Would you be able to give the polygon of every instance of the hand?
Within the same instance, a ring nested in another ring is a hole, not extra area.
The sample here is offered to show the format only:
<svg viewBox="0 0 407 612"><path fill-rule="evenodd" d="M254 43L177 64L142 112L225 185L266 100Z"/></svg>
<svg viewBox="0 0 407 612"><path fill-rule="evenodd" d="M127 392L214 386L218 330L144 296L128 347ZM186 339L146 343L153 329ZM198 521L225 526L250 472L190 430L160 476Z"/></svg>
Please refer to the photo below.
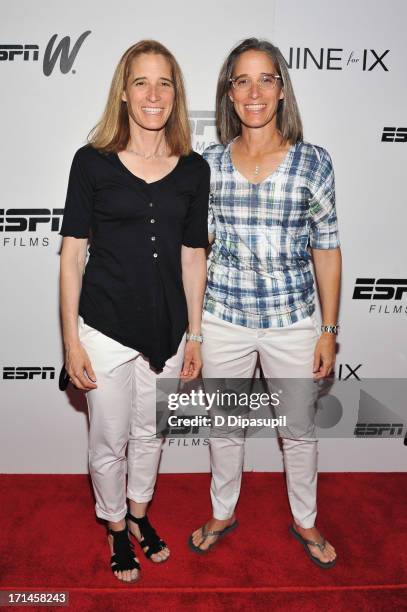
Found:
<svg viewBox="0 0 407 612"><path fill-rule="evenodd" d="M83 346L79 342L70 346L66 349L65 362L65 368L74 386L79 389L85 391L97 388L96 381L96 377L89 358Z"/></svg>
<svg viewBox="0 0 407 612"><path fill-rule="evenodd" d="M314 379L316 380L324 378L330 375L333 371L335 363L336 351L336 336L333 334L325 332L320 337L316 345L314 356L314 362L313 367Z"/></svg>
<svg viewBox="0 0 407 612"><path fill-rule="evenodd" d="M200 371L202 367L202 362L200 346L199 342L190 340L186 342L184 354L184 358L183 365L181 373L180 378L184 380L191 380L196 379L199 375Z"/></svg>

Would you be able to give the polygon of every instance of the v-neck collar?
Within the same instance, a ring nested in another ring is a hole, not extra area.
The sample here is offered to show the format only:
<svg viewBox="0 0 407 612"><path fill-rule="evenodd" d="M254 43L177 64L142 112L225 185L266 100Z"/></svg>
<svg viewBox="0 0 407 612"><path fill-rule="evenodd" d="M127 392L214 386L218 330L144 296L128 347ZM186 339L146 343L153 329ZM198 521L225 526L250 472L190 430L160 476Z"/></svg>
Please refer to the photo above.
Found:
<svg viewBox="0 0 407 612"><path fill-rule="evenodd" d="M122 161L119 157L118 153L112 153L112 158L120 169L133 179L141 183L146 186L152 186L157 185L169 179L177 170L181 164L184 156L180 156L175 166L165 175L161 178L155 181L149 182L146 181L132 172Z"/></svg>
<svg viewBox="0 0 407 612"><path fill-rule="evenodd" d="M231 144L235 141L233 140L227 144L224 151L222 163L222 169L236 176L240 181L244 182L250 186L258 187L272 180L284 170L291 162L296 149L297 143L291 145L281 163L276 168L276 169L261 181L256 183L250 181L237 169L233 163L231 155Z"/></svg>

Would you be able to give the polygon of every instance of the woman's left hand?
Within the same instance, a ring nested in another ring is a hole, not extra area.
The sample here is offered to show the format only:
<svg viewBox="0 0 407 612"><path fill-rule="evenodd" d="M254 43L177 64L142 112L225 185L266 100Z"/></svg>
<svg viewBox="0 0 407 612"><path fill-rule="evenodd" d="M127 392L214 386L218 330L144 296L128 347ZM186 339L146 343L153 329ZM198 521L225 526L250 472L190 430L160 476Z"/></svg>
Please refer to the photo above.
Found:
<svg viewBox="0 0 407 612"><path fill-rule="evenodd" d="M320 337L316 345L314 356L314 363L313 367L314 379L321 379L330 375L333 371L335 363L336 353L336 335L329 333L323 333Z"/></svg>
<svg viewBox="0 0 407 612"><path fill-rule="evenodd" d="M192 340L186 342L184 353L184 358L183 365L181 373L180 378L184 380L191 380L195 379L199 376L202 365L202 360L201 356L200 343Z"/></svg>

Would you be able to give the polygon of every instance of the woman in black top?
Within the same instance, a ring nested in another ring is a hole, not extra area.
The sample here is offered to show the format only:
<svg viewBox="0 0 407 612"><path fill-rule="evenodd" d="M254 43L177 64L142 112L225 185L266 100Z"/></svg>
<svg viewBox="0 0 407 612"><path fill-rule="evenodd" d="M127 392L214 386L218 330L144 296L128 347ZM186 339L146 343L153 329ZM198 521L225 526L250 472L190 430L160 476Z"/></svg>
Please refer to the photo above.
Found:
<svg viewBox="0 0 407 612"><path fill-rule="evenodd" d="M61 233L64 237L61 258L61 307L67 371L75 387L86 391L90 417L89 464L96 500L96 515L108 521L112 570L119 579L128 582L138 580L139 565L128 536L128 529L141 544L147 557L157 562L167 560L170 551L151 526L145 514L153 492L161 449L161 440L155 436L155 383L157 377L192 379L198 376L201 365L200 349L202 301L206 277L207 213L209 186L209 166L192 148L182 78L177 62L167 49L155 41L140 41L125 52L116 69L104 115L92 133L88 145L78 150L73 160ZM128 453L127 459L129 512L126 503L126 446ZM85 268L88 241L90 258Z"/></svg>

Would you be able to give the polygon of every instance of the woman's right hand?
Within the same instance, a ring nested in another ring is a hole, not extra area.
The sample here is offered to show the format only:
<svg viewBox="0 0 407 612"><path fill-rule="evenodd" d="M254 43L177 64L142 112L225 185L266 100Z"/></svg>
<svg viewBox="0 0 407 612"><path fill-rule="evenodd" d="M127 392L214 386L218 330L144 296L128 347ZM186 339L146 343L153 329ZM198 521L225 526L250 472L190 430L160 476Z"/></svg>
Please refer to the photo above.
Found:
<svg viewBox="0 0 407 612"><path fill-rule="evenodd" d="M96 381L96 377L87 353L79 341L78 342L69 346L66 350L65 359L65 368L69 376L71 381L76 388L86 391L97 388Z"/></svg>

